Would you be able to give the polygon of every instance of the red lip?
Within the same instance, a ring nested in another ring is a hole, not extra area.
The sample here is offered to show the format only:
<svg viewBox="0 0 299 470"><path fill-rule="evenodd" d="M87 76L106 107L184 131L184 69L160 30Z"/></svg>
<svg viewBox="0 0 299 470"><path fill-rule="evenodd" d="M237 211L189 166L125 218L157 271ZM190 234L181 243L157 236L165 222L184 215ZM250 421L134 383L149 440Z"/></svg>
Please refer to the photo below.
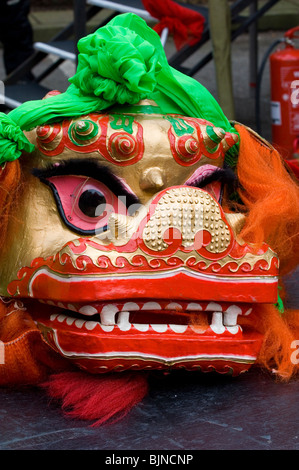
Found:
<svg viewBox="0 0 299 470"><path fill-rule="evenodd" d="M110 304L98 303L87 306L82 304L68 306L72 308L72 312L62 308L63 304L46 306L42 314L38 312L39 308L35 307L34 316L48 343L53 349L82 368L94 373L125 370L184 368L188 370L214 371L236 375L247 370L256 360L262 341L262 336L250 330L243 332L241 327L237 324L237 316L250 314L250 305L217 304L210 302L170 302L163 301L155 302L143 301L135 302L131 301ZM135 308L132 312L124 311L127 307ZM234 326L225 326L224 323L234 323ZM89 315L77 314L81 311L89 313ZM109 308L113 315L106 315ZM146 310L155 306L157 310ZM219 309L218 313L212 310Z"/></svg>

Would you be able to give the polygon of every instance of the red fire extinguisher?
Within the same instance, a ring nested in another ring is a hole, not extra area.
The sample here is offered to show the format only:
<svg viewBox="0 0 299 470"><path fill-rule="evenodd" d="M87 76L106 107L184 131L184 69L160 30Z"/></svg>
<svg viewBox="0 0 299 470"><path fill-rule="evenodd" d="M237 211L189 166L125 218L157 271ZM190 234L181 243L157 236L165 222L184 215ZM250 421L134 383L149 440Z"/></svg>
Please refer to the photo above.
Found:
<svg viewBox="0 0 299 470"><path fill-rule="evenodd" d="M271 96L272 139L273 144L287 160L297 158L299 158L299 49L296 49L292 39L299 38L299 26L298 26L287 31L281 44L284 44L284 48L276 51L270 56Z"/></svg>

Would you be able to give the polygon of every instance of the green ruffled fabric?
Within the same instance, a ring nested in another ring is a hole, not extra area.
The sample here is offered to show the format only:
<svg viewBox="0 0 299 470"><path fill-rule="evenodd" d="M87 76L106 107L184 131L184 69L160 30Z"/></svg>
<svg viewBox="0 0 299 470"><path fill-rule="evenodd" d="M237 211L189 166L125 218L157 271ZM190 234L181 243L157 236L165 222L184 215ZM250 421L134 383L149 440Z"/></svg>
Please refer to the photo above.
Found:
<svg viewBox="0 0 299 470"><path fill-rule="evenodd" d="M161 65L154 46L132 31L120 26L108 26L99 30L96 34L90 35L82 39L79 44L80 57L77 72L70 80L85 96L95 96L103 98L107 103L134 104L152 93L156 87L159 74L161 70Z"/></svg>
<svg viewBox="0 0 299 470"><path fill-rule="evenodd" d="M178 114L205 119L228 132L237 133L222 111L219 105L206 88L192 78L181 73L169 66L159 37L153 29L147 26L146 22L136 15L128 13L116 17L107 25L80 40L78 44L79 56L76 74L70 80L70 85L64 93L50 97L45 100L28 101L9 113L10 119L23 130L29 130L39 125L94 112L101 112L116 104L136 104L142 99L147 98L155 100L164 114ZM227 153L233 167L238 152L237 144ZM1 159L4 154L0 149ZM3 139L0 128L0 139Z"/></svg>

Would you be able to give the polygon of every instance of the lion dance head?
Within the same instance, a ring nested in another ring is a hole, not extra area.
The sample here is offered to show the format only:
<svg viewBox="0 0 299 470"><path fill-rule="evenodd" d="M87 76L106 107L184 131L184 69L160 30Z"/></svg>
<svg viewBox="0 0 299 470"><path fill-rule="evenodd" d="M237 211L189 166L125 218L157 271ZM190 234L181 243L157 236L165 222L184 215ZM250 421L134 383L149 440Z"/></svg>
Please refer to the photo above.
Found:
<svg viewBox="0 0 299 470"><path fill-rule="evenodd" d="M147 376L154 370L212 371L236 376L255 365L269 370L283 381L296 377L297 370L291 359L291 345L299 331L298 312L283 309L284 290L281 278L297 266L299 257L299 188L277 151L253 131L238 123L229 122L212 96L197 82L168 66L158 35L134 14L116 16L108 25L79 41L79 65L65 93L52 92L42 100L25 103L0 119L0 295L0 339L4 349L4 359L0 365L0 385L35 384L45 387L52 397L63 399L63 407L71 405L71 415L96 420L98 424L121 417L147 394Z"/></svg>

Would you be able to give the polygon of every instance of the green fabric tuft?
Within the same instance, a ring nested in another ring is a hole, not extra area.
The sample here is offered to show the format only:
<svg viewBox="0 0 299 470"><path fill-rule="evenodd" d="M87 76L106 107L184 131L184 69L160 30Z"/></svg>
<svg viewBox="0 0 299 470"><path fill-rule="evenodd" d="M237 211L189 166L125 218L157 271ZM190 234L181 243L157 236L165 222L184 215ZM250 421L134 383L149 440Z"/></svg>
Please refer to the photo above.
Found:
<svg viewBox="0 0 299 470"><path fill-rule="evenodd" d="M35 147L28 140L24 134L19 126L7 115L3 113L0 113L0 165L7 161L13 161L20 157L22 151L29 152L29 153L33 151Z"/></svg>

